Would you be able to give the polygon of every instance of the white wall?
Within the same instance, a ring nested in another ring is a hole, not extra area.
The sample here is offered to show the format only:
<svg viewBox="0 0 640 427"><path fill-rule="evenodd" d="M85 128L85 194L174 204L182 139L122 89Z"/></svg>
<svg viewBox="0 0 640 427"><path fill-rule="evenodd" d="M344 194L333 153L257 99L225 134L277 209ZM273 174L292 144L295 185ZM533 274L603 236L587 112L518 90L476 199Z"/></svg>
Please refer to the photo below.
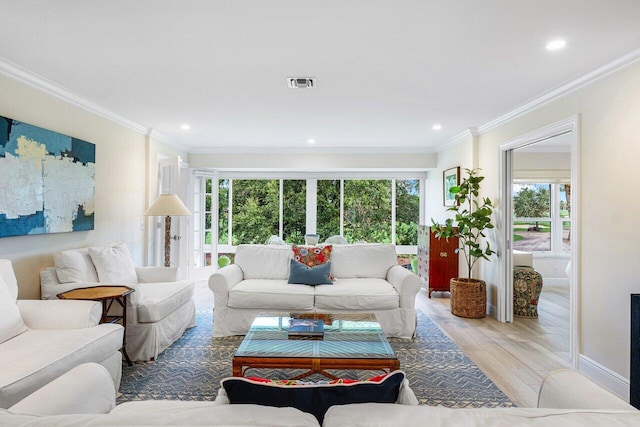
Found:
<svg viewBox="0 0 640 427"><path fill-rule="evenodd" d="M475 167L474 158L474 138L470 135L447 150L438 153L437 162L437 166L428 172L428 177L425 183L426 188L425 207L425 224L432 225L432 220L440 223L444 222L447 218L453 217L454 213L447 211L448 207L445 207L443 203L443 172L448 169L454 167L459 166L461 179L465 176L465 169L471 169ZM459 277L465 277L468 275L468 267L462 254L459 258Z"/></svg>
<svg viewBox="0 0 640 427"><path fill-rule="evenodd" d="M155 187L155 182L151 185L146 171L149 153L158 151L162 144L128 128L97 116L59 99L0 75L0 115L21 121L88 141L96 145L96 191L94 231L9 237L0 239L0 258L11 259L18 279L20 299L36 299L40 297L39 271L53 264L52 253L66 249L101 244L121 239L126 242L137 265L142 265L145 258L145 232L141 227L150 193L148 187Z"/></svg>
<svg viewBox="0 0 640 427"><path fill-rule="evenodd" d="M637 214L640 210L640 198L636 196L640 188L637 171L640 157L640 63L552 102L481 135L478 146L478 161L486 176L483 191L484 195L498 200L499 145L515 137L574 115L580 114L579 163L580 175L578 193L581 202L573 208L581 214L580 247L576 248L579 262L579 353L615 376L629 378L629 294L640 291L640 282L635 270L640 254L640 228L637 223Z"/></svg>
<svg viewBox="0 0 640 427"><path fill-rule="evenodd" d="M212 154L190 153L189 158L189 165L193 168L211 168L222 169L226 168L243 169L285 169L310 171L338 169L419 169L423 170L435 167L437 154L433 153L417 154L397 154L389 153L379 154L325 153L275 152L271 154L266 153L262 154Z"/></svg>

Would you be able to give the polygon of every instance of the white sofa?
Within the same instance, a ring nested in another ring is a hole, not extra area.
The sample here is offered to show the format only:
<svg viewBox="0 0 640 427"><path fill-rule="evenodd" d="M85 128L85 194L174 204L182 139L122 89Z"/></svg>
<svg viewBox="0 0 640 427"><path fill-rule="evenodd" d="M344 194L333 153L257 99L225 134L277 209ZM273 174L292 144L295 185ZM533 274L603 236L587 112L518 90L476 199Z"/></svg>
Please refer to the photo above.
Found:
<svg viewBox="0 0 640 427"><path fill-rule="evenodd" d="M64 373L81 364L88 362L96 362L104 366L108 374L112 387L119 388L122 370L122 357L119 351L123 342L123 328L119 325L108 324L98 325L103 310L99 303L90 301L57 301L17 300L18 286L10 261L2 259L0 266L0 408L7 408Z"/></svg>
<svg viewBox="0 0 640 427"><path fill-rule="evenodd" d="M0 410L0 425L7 426L121 426L177 425L184 426L301 426L320 427L314 416L291 407L276 407L248 404L221 404L218 398L216 402L180 401L138 401L115 405L115 392L104 369L95 364L87 364L77 368L44 387L7 410ZM640 426L640 412L598 386L576 371L554 372L546 378L541 387L538 408L454 409L440 407L374 403L350 404L332 406L326 413L322 425L326 427L361 426L430 426L439 427L462 426L504 427L521 426L562 427L617 426Z"/></svg>
<svg viewBox="0 0 640 427"><path fill-rule="evenodd" d="M56 299L58 294L76 288L104 285L126 285L136 290L128 296L127 309L126 348L130 359L134 361L144 361L154 359L183 334L186 329L195 326L195 302L193 298L195 285L192 281L178 280L178 272L177 268L157 267L135 267L125 244L119 241L109 245L95 247L66 250L54 255L54 267L47 268L40 272L42 299ZM112 309L121 309L115 305Z"/></svg>
<svg viewBox="0 0 640 427"><path fill-rule="evenodd" d="M293 253L291 247L284 245L240 245L237 249L234 263L219 270L210 277L209 286L214 293L214 337L246 334L257 313L270 311L331 313L342 312L373 312L388 337L412 338L416 327L415 297L420 289L420 279L410 271L397 265L395 246L386 244L355 244L351 245L333 245L331 255L331 274L335 277L334 284L313 286L288 283L290 262Z"/></svg>

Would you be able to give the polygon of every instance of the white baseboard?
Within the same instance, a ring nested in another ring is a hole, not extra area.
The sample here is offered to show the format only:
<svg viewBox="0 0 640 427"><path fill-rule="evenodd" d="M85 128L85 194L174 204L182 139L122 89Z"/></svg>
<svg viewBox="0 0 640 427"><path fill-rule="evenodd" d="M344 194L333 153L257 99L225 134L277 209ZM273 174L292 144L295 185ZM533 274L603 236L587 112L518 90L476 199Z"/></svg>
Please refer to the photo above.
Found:
<svg viewBox="0 0 640 427"><path fill-rule="evenodd" d="M497 312L497 308L495 305L491 304L489 307L489 315L494 318L497 319L498 317Z"/></svg>
<svg viewBox="0 0 640 427"><path fill-rule="evenodd" d="M629 402L630 387L629 380L603 366L589 358L583 355L579 355L578 360L578 370L591 379L627 402Z"/></svg>

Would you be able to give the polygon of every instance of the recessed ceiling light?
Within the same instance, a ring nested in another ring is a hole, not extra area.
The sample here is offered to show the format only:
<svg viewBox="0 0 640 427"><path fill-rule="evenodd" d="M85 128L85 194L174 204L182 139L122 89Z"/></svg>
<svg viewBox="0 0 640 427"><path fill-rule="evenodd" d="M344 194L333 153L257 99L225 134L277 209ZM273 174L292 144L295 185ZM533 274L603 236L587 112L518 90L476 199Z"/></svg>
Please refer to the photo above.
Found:
<svg viewBox="0 0 640 427"><path fill-rule="evenodd" d="M442 129L442 125L438 124L434 124L432 127L433 130L440 130Z"/></svg>
<svg viewBox="0 0 640 427"><path fill-rule="evenodd" d="M306 141L310 144L314 144L315 143L315 139L309 139Z"/></svg>
<svg viewBox="0 0 640 427"><path fill-rule="evenodd" d="M551 50L558 50L564 48L566 45L566 41L561 39L557 39L550 42L546 44L546 49Z"/></svg>
<svg viewBox="0 0 640 427"><path fill-rule="evenodd" d="M188 130L190 129L190 125L188 124L183 124L180 126L182 130Z"/></svg>

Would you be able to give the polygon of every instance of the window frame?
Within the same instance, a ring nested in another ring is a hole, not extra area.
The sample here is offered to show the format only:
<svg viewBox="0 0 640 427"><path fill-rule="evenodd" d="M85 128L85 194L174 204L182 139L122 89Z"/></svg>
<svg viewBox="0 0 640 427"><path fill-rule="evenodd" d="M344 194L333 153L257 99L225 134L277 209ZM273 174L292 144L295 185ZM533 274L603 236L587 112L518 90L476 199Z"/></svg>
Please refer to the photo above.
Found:
<svg viewBox="0 0 640 427"><path fill-rule="evenodd" d="M514 179L512 185L527 185L542 184L549 185L550 199L549 212L549 217L516 217L512 211L512 219L513 223L522 221L535 222L549 222L551 227L550 238L550 250L526 250L533 253L534 257L570 257L572 251L563 251L563 223L568 222L570 228L571 220L571 214L567 217L561 217L560 200L561 202L560 191L560 187L566 184L571 184L563 180L518 179ZM520 250L513 241L512 245L513 249Z"/></svg>
<svg viewBox="0 0 640 427"><path fill-rule="evenodd" d="M228 232L229 240L227 244L217 243L217 226L216 230L216 241L217 245L216 254L223 253L235 253L237 246L233 245L232 233L233 215L232 217L233 180L240 179L249 180L253 179L280 180L280 194L279 237L283 238L283 180L306 180L307 195L306 200L306 233L315 233L317 220L316 216L317 208L317 180L340 180L340 235L344 235L344 181L355 179L369 180L373 179L390 180L392 187L392 202L391 206L392 212L391 243L395 245L396 239L396 180L419 180L419 213L418 224L424 224L424 217L425 193L427 173L423 171L393 171L383 172L377 171L337 172L267 172L253 171L219 170L215 180L216 196L220 180L229 179L229 200L228 204L229 214ZM395 247L398 254L417 254L417 245L400 245ZM217 199L216 199L216 220L218 216ZM212 235L212 250L214 250L213 237Z"/></svg>

